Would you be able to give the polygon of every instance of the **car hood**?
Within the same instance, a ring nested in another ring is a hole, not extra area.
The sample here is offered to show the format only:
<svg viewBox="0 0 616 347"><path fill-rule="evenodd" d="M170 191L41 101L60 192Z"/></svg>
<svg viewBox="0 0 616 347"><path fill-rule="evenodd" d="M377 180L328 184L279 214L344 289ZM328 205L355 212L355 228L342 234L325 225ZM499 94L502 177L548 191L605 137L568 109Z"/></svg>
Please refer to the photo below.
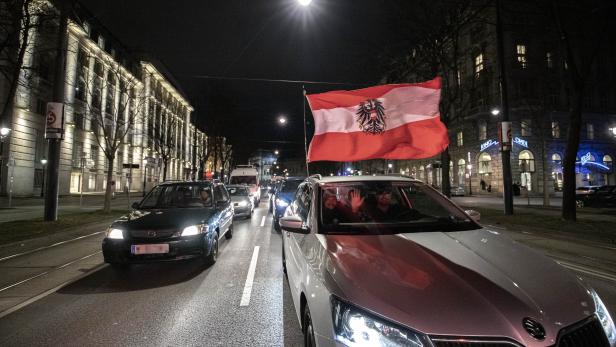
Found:
<svg viewBox="0 0 616 347"><path fill-rule="evenodd" d="M327 249L327 262L325 268L332 283L333 292L351 303L413 329L431 335L472 336L509 336L528 346L543 345L547 342L554 343L559 330L565 326L580 321L594 312L594 303L587 290L574 275L553 261L493 231L480 229L468 231L444 233L440 232L371 236L331 235L325 236L324 243ZM545 327L546 339L540 343L532 338L523 328L522 321L525 317L533 318Z"/></svg>
<svg viewBox="0 0 616 347"><path fill-rule="evenodd" d="M154 209L134 210L129 214L120 218L113 223L113 226L121 226L125 228L134 230L145 229L155 230L160 229L182 228L187 226L205 223L214 213L214 208L176 208L172 209Z"/></svg>

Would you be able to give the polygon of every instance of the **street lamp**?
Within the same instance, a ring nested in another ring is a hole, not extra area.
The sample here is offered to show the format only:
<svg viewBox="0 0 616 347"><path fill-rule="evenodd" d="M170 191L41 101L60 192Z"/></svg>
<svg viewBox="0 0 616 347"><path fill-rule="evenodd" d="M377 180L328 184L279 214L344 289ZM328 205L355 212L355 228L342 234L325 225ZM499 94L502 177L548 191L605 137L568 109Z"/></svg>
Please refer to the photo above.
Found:
<svg viewBox="0 0 616 347"><path fill-rule="evenodd" d="M467 167L468 171L469 185L469 195L472 195L472 164L468 164Z"/></svg>
<svg viewBox="0 0 616 347"><path fill-rule="evenodd" d="M282 116L281 115L278 119L279 124L281 125L285 125L287 122L287 121L286 117Z"/></svg>
<svg viewBox="0 0 616 347"><path fill-rule="evenodd" d="M42 179L41 188L40 197L44 197L45 181L45 171L47 162L48 162L46 158L42 158L41 161L42 167L43 165L42 174Z"/></svg>
<svg viewBox="0 0 616 347"><path fill-rule="evenodd" d="M499 115L500 114L500 110L497 108L495 108L491 110L491 114L495 116Z"/></svg>
<svg viewBox="0 0 616 347"><path fill-rule="evenodd" d="M310 5L312 1L313 0L298 0L299 4L302 6L306 7Z"/></svg>
<svg viewBox="0 0 616 347"><path fill-rule="evenodd" d="M4 139L7 135L8 136L11 131L11 129L7 127L1 127L0 130L0 139Z"/></svg>
<svg viewBox="0 0 616 347"><path fill-rule="evenodd" d="M277 150L275 150L274 153L275 155L279 155L279 151Z"/></svg>

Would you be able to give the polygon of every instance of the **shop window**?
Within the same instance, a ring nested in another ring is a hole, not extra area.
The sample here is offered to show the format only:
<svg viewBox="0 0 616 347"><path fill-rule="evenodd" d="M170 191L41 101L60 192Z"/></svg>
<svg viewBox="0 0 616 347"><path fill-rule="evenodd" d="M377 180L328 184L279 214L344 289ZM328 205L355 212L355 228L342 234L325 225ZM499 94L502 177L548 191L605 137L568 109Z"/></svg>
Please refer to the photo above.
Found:
<svg viewBox="0 0 616 347"><path fill-rule="evenodd" d="M478 173L481 174L488 174L492 172L491 165L491 156L485 152L480 155L478 162L479 163L478 168Z"/></svg>
<svg viewBox="0 0 616 347"><path fill-rule="evenodd" d="M519 163L520 171L523 172L535 172L535 165L534 158L533 154L529 151L528 150L524 150L520 152L519 157Z"/></svg>
<svg viewBox="0 0 616 347"><path fill-rule="evenodd" d="M608 167L610 172L614 171L613 170L613 160L611 156L609 155L604 155L603 160L603 164Z"/></svg>
<svg viewBox="0 0 616 347"><path fill-rule="evenodd" d="M465 180L466 167L466 163L464 159L459 159L458 162L458 183L460 186L464 186Z"/></svg>
<svg viewBox="0 0 616 347"><path fill-rule="evenodd" d="M552 159L553 167L556 168L560 168L562 165L562 158L560 154L555 153L552 155Z"/></svg>

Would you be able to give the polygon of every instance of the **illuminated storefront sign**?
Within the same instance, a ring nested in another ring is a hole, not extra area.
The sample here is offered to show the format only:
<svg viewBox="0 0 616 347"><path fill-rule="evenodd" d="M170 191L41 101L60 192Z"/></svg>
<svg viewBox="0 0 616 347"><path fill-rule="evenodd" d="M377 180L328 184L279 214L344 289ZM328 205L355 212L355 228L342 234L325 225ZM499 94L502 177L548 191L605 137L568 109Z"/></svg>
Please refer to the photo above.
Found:
<svg viewBox="0 0 616 347"><path fill-rule="evenodd" d="M490 147L498 144L500 142L495 141L491 139L485 142L480 145L480 151L483 151Z"/></svg>
<svg viewBox="0 0 616 347"><path fill-rule="evenodd" d="M589 152L585 153L580 159L579 163L583 166L590 166L598 168L604 170L609 171L610 169L609 167L601 163L594 161L594 156Z"/></svg>
<svg viewBox="0 0 616 347"><path fill-rule="evenodd" d="M514 143L526 148L528 148L528 142L525 140L518 137L514 137L513 141Z"/></svg>

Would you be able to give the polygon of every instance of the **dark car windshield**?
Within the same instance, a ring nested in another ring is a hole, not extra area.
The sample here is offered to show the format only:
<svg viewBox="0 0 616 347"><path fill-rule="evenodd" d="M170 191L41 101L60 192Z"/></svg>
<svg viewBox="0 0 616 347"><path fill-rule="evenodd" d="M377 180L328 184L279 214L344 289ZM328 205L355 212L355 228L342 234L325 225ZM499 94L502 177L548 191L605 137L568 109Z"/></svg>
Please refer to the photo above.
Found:
<svg viewBox="0 0 616 347"><path fill-rule="evenodd" d="M247 189L243 187L227 187L227 190L231 196L248 196L249 194Z"/></svg>
<svg viewBox="0 0 616 347"><path fill-rule="evenodd" d="M173 185L160 185L153 188L140 204L140 208L145 209L156 209L179 208L212 207L212 190L210 185L196 184L175 184Z"/></svg>
<svg viewBox="0 0 616 347"><path fill-rule="evenodd" d="M288 193L289 192L295 192L300 183L304 181L302 180L290 180L283 182L281 187L279 191Z"/></svg>
<svg viewBox="0 0 616 347"><path fill-rule="evenodd" d="M322 233L385 234L432 231L455 231L479 228L479 226L451 202L445 198L435 190L422 183L415 182L366 181L360 182L329 183L321 186L319 200L320 213L319 217Z"/></svg>
<svg viewBox="0 0 616 347"><path fill-rule="evenodd" d="M257 182L256 176L232 176L230 180L230 184L256 184Z"/></svg>

